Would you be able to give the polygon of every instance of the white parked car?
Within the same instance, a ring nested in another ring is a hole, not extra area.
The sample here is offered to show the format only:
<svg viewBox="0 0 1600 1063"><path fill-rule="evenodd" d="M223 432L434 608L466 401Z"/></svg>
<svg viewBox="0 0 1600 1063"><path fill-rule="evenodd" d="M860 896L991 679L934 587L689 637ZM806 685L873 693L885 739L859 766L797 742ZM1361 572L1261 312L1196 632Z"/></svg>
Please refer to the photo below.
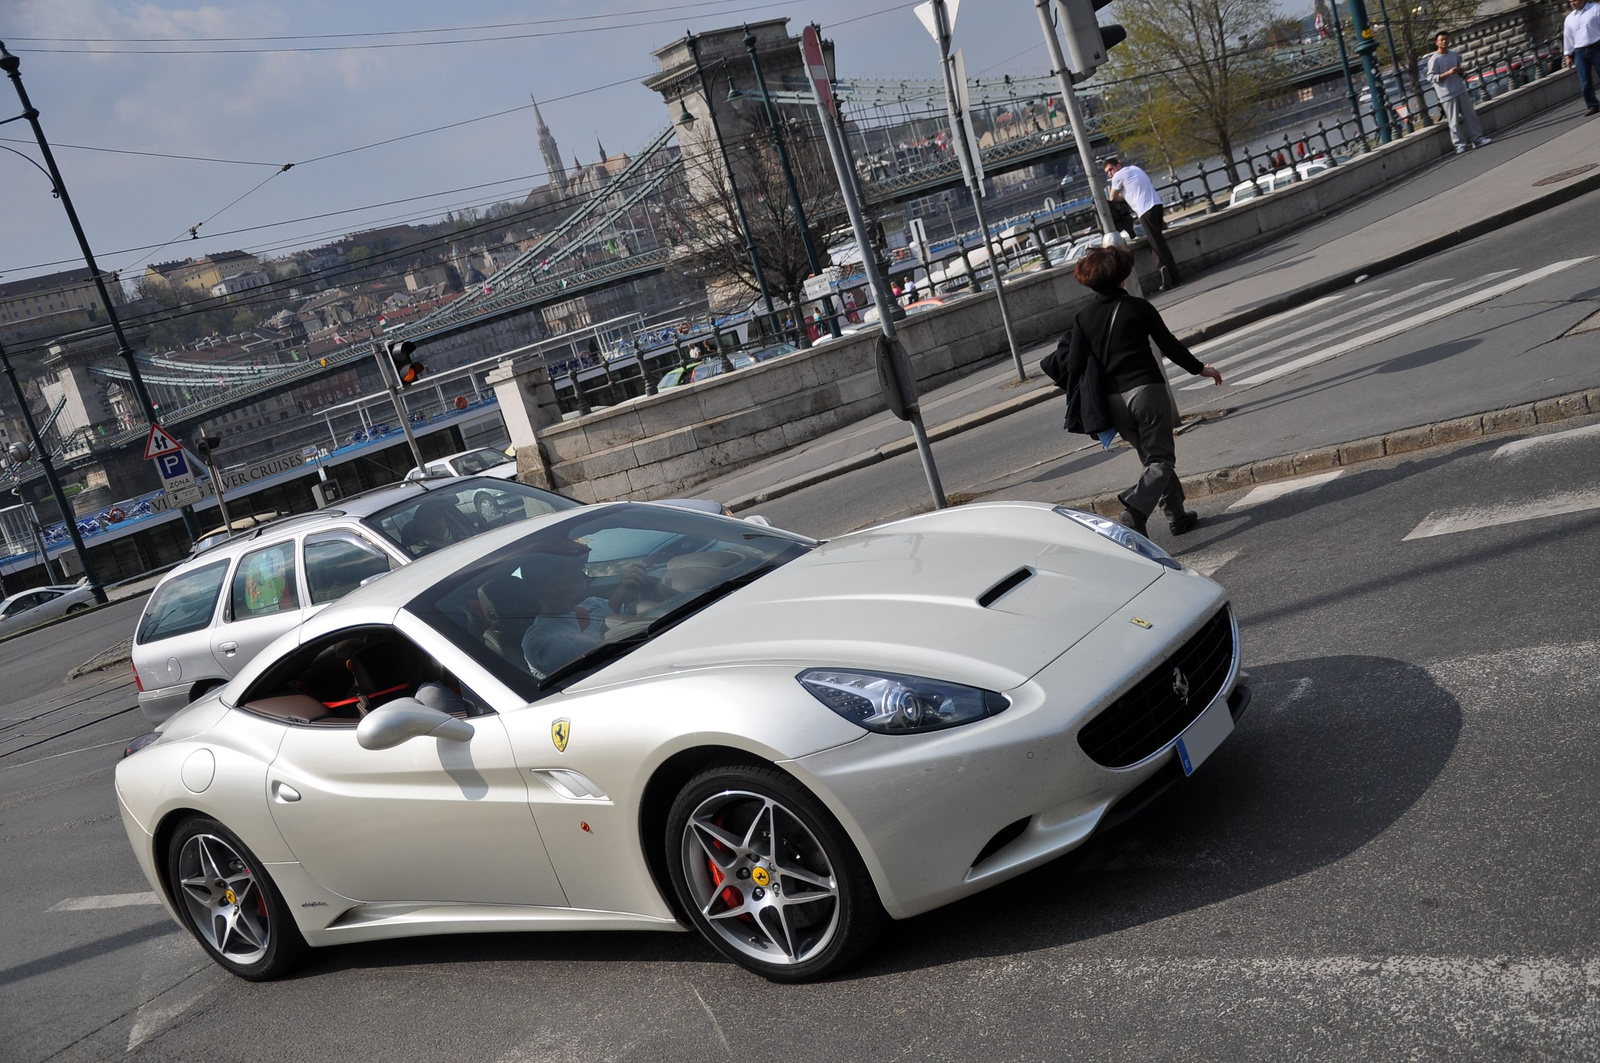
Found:
<svg viewBox="0 0 1600 1063"><path fill-rule="evenodd" d="M450 476L491 476L503 479L514 479L517 471L516 459L501 451L490 448L477 448L441 457L426 464L425 473L427 477ZM405 478L409 480L421 477L425 474L414 467Z"/></svg>
<svg viewBox="0 0 1600 1063"><path fill-rule="evenodd" d="M223 968L250 980L282 975L311 947L425 934L556 929L695 930L726 957L778 982L821 978L861 956L888 918L905 919L1003 882L1081 845L1101 825L1202 768L1247 706L1236 624L1222 588L1115 521L1044 504L991 502L923 515L820 542L739 520L653 504L613 503L535 516L423 557L342 599L273 643L225 686L134 743L115 774L122 819L144 875L172 914Z"/></svg>
<svg viewBox="0 0 1600 1063"><path fill-rule="evenodd" d="M1297 183L1296 174L1301 182L1333 168L1326 158L1319 157L1298 163L1292 168L1284 168L1270 174L1259 175L1251 181L1241 182L1232 189L1228 206L1232 207L1258 197L1286 189Z"/></svg>
<svg viewBox="0 0 1600 1063"><path fill-rule="evenodd" d="M75 585L50 585L19 592L0 601L0 635L23 629L57 617L86 610L95 604L93 595L82 583Z"/></svg>

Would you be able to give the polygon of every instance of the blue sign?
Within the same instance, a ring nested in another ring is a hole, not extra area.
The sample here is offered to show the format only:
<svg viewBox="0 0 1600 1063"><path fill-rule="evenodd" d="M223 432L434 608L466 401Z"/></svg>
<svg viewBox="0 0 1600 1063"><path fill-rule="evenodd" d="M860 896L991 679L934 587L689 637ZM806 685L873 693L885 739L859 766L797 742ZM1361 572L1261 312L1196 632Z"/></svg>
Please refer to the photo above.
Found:
<svg viewBox="0 0 1600 1063"><path fill-rule="evenodd" d="M170 480L191 475L184 452L177 451L157 456L155 460L160 477L164 480Z"/></svg>

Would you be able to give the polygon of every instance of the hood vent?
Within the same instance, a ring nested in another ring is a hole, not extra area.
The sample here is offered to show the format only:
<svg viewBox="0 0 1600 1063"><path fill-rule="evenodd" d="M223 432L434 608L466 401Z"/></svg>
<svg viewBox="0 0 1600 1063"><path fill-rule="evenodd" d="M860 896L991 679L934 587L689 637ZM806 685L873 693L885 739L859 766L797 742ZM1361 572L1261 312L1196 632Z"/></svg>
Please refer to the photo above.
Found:
<svg viewBox="0 0 1600 1063"><path fill-rule="evenodd" d="M1002 579L978 597L977 602L980 607L988 608L1005 595L1035 575L1035 570L1029 566L1023 566Z"/></svg>

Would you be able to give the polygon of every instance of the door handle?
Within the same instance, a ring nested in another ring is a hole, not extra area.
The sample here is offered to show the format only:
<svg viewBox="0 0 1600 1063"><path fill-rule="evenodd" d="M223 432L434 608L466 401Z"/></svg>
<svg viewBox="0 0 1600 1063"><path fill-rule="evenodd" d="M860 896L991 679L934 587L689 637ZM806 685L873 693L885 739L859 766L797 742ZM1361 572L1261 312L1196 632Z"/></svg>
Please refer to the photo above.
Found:
<svg viewBox="0 0 1600 1063"><path fill-rule="evenodd" d="M238 649L238 644L231 641L229 642L221 643L218 648L227 656L231 657L235 655Z"/></svg>
<svg viewBox="0 0 1600 1063"><path fill-rule="evenodd" d="M273 782L273 797L281 803L292 803L301 800L301 794L290 785L280 782Z"/></svg>

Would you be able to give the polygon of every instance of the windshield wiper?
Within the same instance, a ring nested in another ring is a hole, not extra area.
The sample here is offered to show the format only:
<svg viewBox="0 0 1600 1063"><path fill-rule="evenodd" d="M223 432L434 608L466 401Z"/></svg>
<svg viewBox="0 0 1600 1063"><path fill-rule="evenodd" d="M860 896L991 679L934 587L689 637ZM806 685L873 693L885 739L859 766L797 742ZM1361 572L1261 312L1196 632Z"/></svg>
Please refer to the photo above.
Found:
<svg viewBox="0 0 1600 1063"><path fill-rule="evenodd" d="M654 619L644 628L596 646L556 669L539 681L537 689L542 692L578 673L592 671L614 659L624 655L710 605L715 601L775 570L781 564L776 562L761 566L717 584Z"/></svg>

